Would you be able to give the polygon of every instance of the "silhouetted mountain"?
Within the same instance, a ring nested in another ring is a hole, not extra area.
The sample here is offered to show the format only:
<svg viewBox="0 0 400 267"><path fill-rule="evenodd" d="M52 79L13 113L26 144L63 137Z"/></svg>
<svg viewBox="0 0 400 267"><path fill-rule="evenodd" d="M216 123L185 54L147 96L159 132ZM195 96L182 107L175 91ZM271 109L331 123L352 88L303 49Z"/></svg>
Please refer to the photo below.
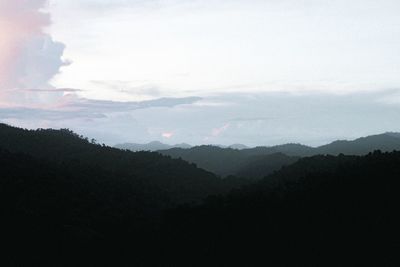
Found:
<svg viewBox="0 0 400 267"><path fill-rule="evenodd" d="M387 153L375 152L364 157L354 156L317 156L302 159L253 185L234 191L226 197L212 197L204 204L197 207L182 208L171 212L164 225L163 249L166 260L182 259L182 263L190 259L196 259L199 266L207 264L211 258L214 266L241 266L353 266L357 265L374 266L399 266L398 246L400 238L398 210L400 206L400 195L398 191L400 184L400 152ZM176 246L166 246L172 243Z"/></svg>
<svg viewBox="0 0 400 267"><path fill-rule="evenodd" d="M394 132L388 132L384 134L394 137L400 138L400 133Z"/></svg>
<svg viewBox="0 0 400 267"><path fill-rule="evenodd" d="M258 146L260 147L251 148L243 150L244 153L249 156L258 155L268 155L276 153L282 153L287 155L292 156L302 157L312 155L313 153L314 148L300 144L289 143L289 144L278 145L276 146L266 147Z"/></svg>
<svg viewBox="0 0 400 267"><path fill-rule="evenodd" d="M288 166L294 163L299 160L299 157L288 156L282 153L274 153L276 154L263 155L249 156L244 163L240 168L240 169L235 172L235 176L244 177L255 179L260 179L280 169L284 166Z"/></svg>
<svg viewBox="0 0 400 267"><path fill-rule="evenodd" d="M184 161L149 152L133 153L95 144L68 130L24 130L0 124L0 230L2 249L1 266L233 266L271 265L276 266L324 266L353 265L398 266L397 256L400 237L398 212L400 200L400 152L384 153L378 151L364 156L316 156L300 159L282 154L256 155L264 149L249 150L244 161L241 156L245 150L225 149L209 146L197 147L186 151L214 152L220 158L229 158L244 168L245 176L256 176L269 171L270 165L286 162L286 166L253 184L238 187L247 181L234 177L221 179ZM217 158L219 165L226 164ZM229 195L224 193L233 188Z"/></svg>
<svg viewBox="0 0 400 267"><path fill-rule="evenodd" d="M167 192L169 201L165 200L162 205L167 203L197 201L210 194L225 192L231 188L227 181L223 181L211 173L198 168L194 165L181 160L172 159L161 155L157 153L145 152L139 152L135 153L95 144L79 136L68 130L45 130L41 129L37 130L25 130L0 124L0 147L14 153L24 153L32 156L38 159L48 160L57 163L65 163L76 162L113 173L131 181L156 188L161 192Z"/></svg>
<svg viewBox="0 0 400 267"><path fill-rule="evenodd" d="M154 141L146 144L127 143L119 144L118 144L114 146L116 148L126 150L124 149L129 150L134 152L141 151L152 151L165 150L175 148L190 149L192 146L186 143L183 143L172 145L165 144L158 141ZM219 145L214 145L221 148L229 148L241 150L249 148L245 145L241 144L233 144L229 146Z"/></svg>
<svg viewBox="0 0 400 267"><path fill-rule="evenodd" d="M241 150L249 148L245 145L241 144L233 144L229 146L228 147L228 148Z"/></svg>
<svg viewBox="0 0 400 267"><path fill-rule="evenodd" d="M232 168L236 168L244 159L241 154L239 150L232 149L228 148L222 148L215 146L197 146L190 149L186 149L174 148L172 149L159 151L161 154L170 156L174 158L181 158L189 162L195 163L199 167L207 170L222 176L230 175L233 174Z"/></svg>
<svg viewBox="0 0 400 267"><path fill-rule="evenodd" d="M136 179L128 179L122 175L96 167L82 164L78 160L65 163L58 163L37 159L25 154L11 153L0 149L0 211L1 217L0 226L1 242L3 249L0 264L4 266L54 266L58 262L62 262L62 266L103 266L112 264L103 262L107 258L97 255L118 254L112 245L105 248L106 242L111 242L115 237L120 243L124 240L123 235L133 235L137 238L140 233L137 229L146 225L150 226L152 222L159 214L164 201L168 200L168 194L150 186L145 186ZM134 245L136 241L132 241L130 245Z"/></svg>
<svg viewBox="0 0 400 267"><path fill-rule="evenodd" d="M298 158L286 156L282 154L278 154L267 148L259 148L238 150L230 148L222 148L215 146L197 146L190 149L181 149L177 148L159 151L161 154L170 156L174 158L181 158L189 162L194 163L199 167L212 172L221 176L238 175L252 175L247 178L258 178L263 177L285 165L293 163ZM250 171L248 167L253 165L259 167L259 170ZM254 159L255 163L251 163Z"/></svg>
<svg viewBox="0 0 400 267"><path fill-rule="evenodd" d="M174 148L178 148L189 149L191 146L189 144L183 143L174 145L170 145L162 143L158 141L154 141L146 144L141 144L129 143L119 144L115 145L115 148L133 151L133 152L142 151L155 151L169 149Z"/></svg>
<svg viewBox="0 0 400 267"><path fill-rule="evenodd" d="M70 258L72 263L62 265L77 266L76 260L81 256L71 257L70 252L77 253L90 261L77 265L98 266L105 264L92 259L100 250L103 255L120 253L110 245L116 240L141 249L147 248L148 231L153 231L152 224L162 215L163 211L181 204L199 202L210 194L221 194L248 182L234 177L223 180L212 174L182 160L175 159L150 152L135 152L125 151L96 144L68 130L25 130L0 124L0 216L7 219L1 221L0 229L7 230L0 233L10 249L8 261L13 265L21 265L13 262L22 262L31 265L54 265L62 255L67 263ZM21 250L24 256L18 257ZM124 246L117 245L119 250ZM104 245L108 250L102 250Z"/></svg>
<svg viewBox="0 0 400 267"><path fill-rule="evenodd" d="M341 153L347 155L364 155L375 150L387 151L400 150L400 139L398 133L386 133L384 134L376 135L360 138L350 141L340 140L342 141L336 141L330 144L322 146L316 148L313 154L324 154L337 155Z"/></svg>
<svg viewBox="0 0 400 267"><path fill-rule="evenodd" d="M213 146L203 146L193 147L189 149L178 149L178 148L158 151L162 154L168 155L174 158L181 158L189 162L193 163L206 170L222 176L233 175L252 175L248 178L259 178L267 175L274 171L278 170L283 166L293 163L299 157L304 157L316 155L337 155L341 154L350 155L364 155L375 150L387 151L400 150L400 133L386 133L384 134L370 136L350 141L336 141L326 145L315 148L299 144L287 144L268 147L257 147L238 150L229 148L224 148ZM260 156L264 156L264 160L260 160ZM283 153L288 156L282 156ZM255 162L251 162L254 158Z"/></svg>

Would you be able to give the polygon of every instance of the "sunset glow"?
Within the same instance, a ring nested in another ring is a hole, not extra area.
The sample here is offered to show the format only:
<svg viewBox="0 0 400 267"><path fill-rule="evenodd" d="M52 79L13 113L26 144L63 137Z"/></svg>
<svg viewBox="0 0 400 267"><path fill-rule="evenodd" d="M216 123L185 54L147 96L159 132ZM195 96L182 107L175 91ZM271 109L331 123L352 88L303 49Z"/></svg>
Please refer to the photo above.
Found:
<svg viewBox="0 0 400 267"><path fill-rule="evenodd" d="M15 42L13 34L11 30L10 31L11 24L4 21L0 20L0 87L4 87L10 74L9 75L10 68L12 68L14 56L15 56L15 50L16 48L12 46Z"/></svg>
<svg viewBox="0 0 400 267"><path fill-rule="evenodd" d="M163 134L162 132L162 137L167 138L165 139L169 139L172 138L174 134L171 132L164 132Z"/></svg>

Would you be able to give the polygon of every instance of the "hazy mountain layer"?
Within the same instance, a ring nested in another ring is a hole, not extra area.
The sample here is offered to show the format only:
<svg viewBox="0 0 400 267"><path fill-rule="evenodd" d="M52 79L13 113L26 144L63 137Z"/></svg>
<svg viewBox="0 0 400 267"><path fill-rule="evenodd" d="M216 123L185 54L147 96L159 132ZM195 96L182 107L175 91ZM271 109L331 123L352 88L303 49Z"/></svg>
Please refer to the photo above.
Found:
<svg viewBox="0 0 400 267"><path fill-rule="evenodd" d="M238 150L213 146L199 146L188 149L173 148L173 149L158 151L161 153L176 158L181 158L185 160L196 164L203 169L210 171L222 176L231 175L236 175L245 176L251 178L260 178L280 169L282 167L295 162L298 157L305 157L315 155L337 155L341 154L350 155L364 155L375 150L387 151L400 150L400 135L396 133L388 133L384 134L376 135L361 138L351 141L336 141L326 145L314 148L298 144L288 144L269 147L258 147Z"/></svg>
<svg viewBox="0 0 400 267"><path fill-rule="evenodd" d="M115 148L129 150L134 152L143 151L153 151L169 149L174 148L178 148L187 149L192 147L188 144L182 143L183 144L170 145L162 143L158 141L154 141L146 144L127 143L115 145Z"/></svg>

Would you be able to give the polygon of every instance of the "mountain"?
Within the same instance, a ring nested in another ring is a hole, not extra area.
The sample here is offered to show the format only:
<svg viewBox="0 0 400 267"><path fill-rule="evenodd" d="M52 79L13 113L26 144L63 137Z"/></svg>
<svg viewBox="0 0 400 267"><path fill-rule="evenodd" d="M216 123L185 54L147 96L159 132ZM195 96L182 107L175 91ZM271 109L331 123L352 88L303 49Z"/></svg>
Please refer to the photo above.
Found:
<svg viewBox="0 0 400 267"><path fill-rule="evenodd" d="M183 143L174 145L170 145L162 143L158 141L154 141L146 144L125 143L115 145L115 148L133 151L133 152L142 151L155 151L169 149L174 148L178 148L189 149L191 146L189 144Z"/></svg>
<svg viewBox="0 0 400 267"><path fill-rule="evenodd" d="M260 179L280 169L285 166L288 166L298 161L301 158L292 156L288 156L282 153L273 153L275 154L263 155L259 155L247 157L244 164L236 171L235 170L235 175L241 177L245 177L255 179Z"/></svg>
<svg viewBox="0 0 400 267"><path fill-rule="evenodd" d="M333 142L329 144L315 148L313 153L314 155L319 154L324 154L337 155L341 153L347 155L364 155L372 151L376 150L387 151L400 150L400 133L386 133L384 134L374 135L360 138L350 141L342 140Z"/></svg>
<svg viewBox="0 0 400 267"><path fill-rule="evenodd" d="M365 155L375 150L387 151L400 150L400 133L385 133L383 134L373 135L352 140L340 140L318 147L311 147L299 144L287 144L268 147L257 147L244 150L245 153L253 155L265 155L279 152L291 156L306 157L316 155L336 155L340 154L351 155Z"/></svg>
<svg viewBox="0 0 400 267"><path fill-rule="evenodd" d="M47 129L27 130L0 124L0 217L0 234L3 238L0 242L6 249L0 262L1 266L54 266L61 262L63 266L128 266L143 266L148 260L152 251L151 247L159 241L152 233L158 228L162 217L166 210L182 205L192 205L200 202L209 195L222 195L249 182L238 178L221 179L213 174L179 159L175 159L152 152L136 152L125 151L97 144L66 129L58 130Z"/></svg>
<svg viewBox="0 0 400 267"><path fill-rule="evenodd" d="M277 153L282 153L291 156L295 156L299 157L312 155L314 150L314 148L300 144L290 143L288 144L278 145L269 147L265 147L261 146L253 148L251 148L243 150L243 154L244 153L249 156L258 155L267 155Z"/></svg>
<svg viewBox="0 0 400 267"><path fill-rule="evenodd" d="M394 137L400 138L400 133L394 132L388 132L384 134Z"/></svg>
<svg viewBox="0 0 400 267"><path fill-rule="evenodd" d="M347 265L398 266L398 246L400 238L398 212L400 200L400 152L374 152L364 156L322 155L300 158L274 152L268 155L257 155L263 148L249 151L205 146L184 150L190 154L194 150L209 156L211 166L223 166L227 161L220 160L227 158L240 165L236 172L246 171L245 176L257 176L270 170L268 164L287 162L280 169L257 181L229 176L222 179L185 161L151 152L129 152L97 144L68 130L25 130L0 124L0 243L4 249L0 261L1 266L231 266L257 266L261 265L282 266L338 266Z"/></svg>
<svg viewBox="0 0 400 267"><path fill-rule="evenodd" d="M66 129L58 130L47 129L27 130L8 126L0 123L0 148L15 153L21 153L29 155L37 159L53 162L57 164L69 164L76 163L106 172L111 173L110 178L116 176L129 181L136 186L143 186L143 192L150 190L159 190L159 196L165 195L165 200L157 204L161 205L197 201L210 194L226 192L230 187L227 181L223 181L214 175L182 160L168 158L157 153L147 152L131 152L96 144Z"/></svg>
<svg viewBox="0 0 400 267"><path fill-rule="evenodd" d="M350 141L336 141L329 144L318 147L311 147L299 144L292 143L268 147L261 147L248 148L239 150L230 148L224 148L213 146L199 146L188 149L181 149L177 148L158 151L162 154L170 156L174 158L181 158L215 174L222 176L234 175L252 178L260 178L280 169L282 167L295 162L298 158L316 155L337 155L341 154L350 155L364 155L375 150L387 151L400 150L400 133L384 133L386 134L374 135L360 138Z"/></svg>
<svg viewBox="0 0 400 267"><path fill-rule="evenodd" d="M163 227L167 235L160 245L170 261L184 254L186 260L199 258L198 265L206 265L210 258L215 266L235 266L239 265L252 266L266 265L275 266L399 266L398 245L400 238L398 211L400 200L398 189L400 185L400 152L383 153L376 152L363 156L317 156L301 159L297 162L251 185L233 191L227 196L209 198L203 205L176 210L171 212Z"/></svg>
<svg viewBox="0 0 400 267"><path fill-rule="evenodd" d="M173 158L181 158L187 161L195 164L199 167L212 172L221 176L238 175L252 175L247 178L259 178L279 169L283 166L292 163L298 159L296 157L286 156L281 153L262 148L246 149L241 150L229 148L223 148L215 146L198 146L188 149L184 149L176 148L158 151L161 154L170 156ZM259 167L264 164L261 168L253 171L248 171L251 165ZM265 153L265 149L269 150ZM252 161L256 161L253 164Z"/></svg>
<svg viewBox="0 0 400 267"><path fill-rule="evenodd" d="M134 152L141 151L152 151L165 150L175 148L190 149L192 146L186 143L183 143L172 145L165 144L161 142L157 141L153 141L151 142L146 144L128 143L124 143L115 145L114 147L120 149L129 150ZM233 144L229 146L217 145L215 146L222 148L230 148L240 150L246 149L249 148L245 145L241 144Z"/></svg>
<svg viewBox="0 0 400 267"><path fill-rule="evenodd" d="M241 150L249 148L250 147L245 146L247 145L239 144L233 144L227 147L233 149Z"/></svg>

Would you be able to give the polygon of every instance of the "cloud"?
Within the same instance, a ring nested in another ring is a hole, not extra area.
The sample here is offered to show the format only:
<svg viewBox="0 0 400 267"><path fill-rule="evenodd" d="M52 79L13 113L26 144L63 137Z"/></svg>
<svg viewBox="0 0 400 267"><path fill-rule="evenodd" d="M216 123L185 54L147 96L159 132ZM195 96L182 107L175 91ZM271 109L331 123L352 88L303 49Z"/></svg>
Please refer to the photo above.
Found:
<svg viewBox="0 0 400 267"><path fill-rule="evenodd" d="M67 94L54 103L51 103L46 106L41 105L37 106L32 105L31 107L20 106L0 107L0 118L5 119L34 120L48 120L52 121L59 120L86 119L99 119L106 118L109 114L116 113L128 113L139 109L162 108L171 108L180 105L187 104L191 104L201 99L197 97L175 98L163 98L145 101L132 102L134 101L127 102L109 101L96 100L81 98L74 94Z"/></svg>
<svg viewBox="0 0 400 267"><path fill-rule="evenodd" d="M162 132L162 137L168 139L172 138L174 135L174 133L172 132L164 132L163 134Z"/></svg>
<svg viewBox="0 0 400 267"><path fill-rule="evenodd" d="M117 93L121 95L124 95L128 97L152 97L150 98L158 97L162 94L161 90L158 86L154 85L154 81L146 80L122 81L115 80L113 81L99 81L95 80L89 82L93 85L96 86L96 90L100 89L104 89L110 92Z"/></svg>
<svg viewBox="0 0 400 267"><path fill-rule="evenodd" d="M151 100L133 102L135 101L122 102L114 101L98 100L79 98L74 95L67 95L66 97L67 101L62 104L63 108L68 109L80 110L84 110L92 112L101 112L105 113L112 112L125 112L139 109L143 109L159 107L173 107L178 105L191 104L197 101L201 100L201 98L197 97L171 98L162 98Z"/></svg>
<svg viewBox="0 0 400 267"><path fill-rule="evenodd" d="M2 120L17 119L15 120L41 121L45 120L46 121L70 120L77 119L94 119L107 118L104 114L93 112L84 112L78 110L74 111L55 110L51 110L28 108L22 108L24 107L19 108L15 107L16 108L4 108L0 109L0 115Z"/></svg>
<svg viewBox="0 0 400 267"><path fill-rule="evenodd" d="M400 131L398 120L400 113L400 105L382 101L399 95L397 90L389 90L384 92L375 92L355 93L344 95L322 93L294 94L285 93L229 94L205 97L203 101L218 102L231 102L235 105L219 106L201 106L195 105L200 98L181 98L157 99L150 101L123 102L91 100L80 98L71 94L61 97L57 106L42 108L7 107L0 108L0 117L3 122L28 128L46 127L59 128L69 128L81 134L109 144L128 142L146 143L154 140L169 141L162 133L173 133L172 139L178 142L186 142L194 145L208 143L227 145L241 143L251 146L280 144L290 142L298 142L310 145L320 145L339 139L350 139L390 131Z"/></svg>
<svg viewBox="0 0 400 267"><path fill-rule="evenodd" d="M20 91L35 92L60 92L69 93L81 92L85 91L81 89L67 88L53 88L49 89L23 89Z"/></svg>
<svg viewBox="0 0 400 267"><path fill-rule="evenodd" d="M227 123L222 126L218 128L214 128L212 131L212 136L217 137L221 135L223 133L229 129L230 125L230 123Z"/></svg>
<svg viewBox="0 0 400 267"><path fill-rule="evenodd" d="M272 120L277 118L271 117L236 117L238 118L234 118L230 121L235 122L263 122Z"/></svg>
<svg viewBox="0 0 400 267"><path fill-rule="evenodd" d="M44 32L44 28L50 25L50 15L42 11L48 1L42 0L0 0L0 90L9 89L44 88L49 88L49 80L57 74L62 66L68 64L61 59L65 48L64 44L54 41L50 35Z"/></svg>

